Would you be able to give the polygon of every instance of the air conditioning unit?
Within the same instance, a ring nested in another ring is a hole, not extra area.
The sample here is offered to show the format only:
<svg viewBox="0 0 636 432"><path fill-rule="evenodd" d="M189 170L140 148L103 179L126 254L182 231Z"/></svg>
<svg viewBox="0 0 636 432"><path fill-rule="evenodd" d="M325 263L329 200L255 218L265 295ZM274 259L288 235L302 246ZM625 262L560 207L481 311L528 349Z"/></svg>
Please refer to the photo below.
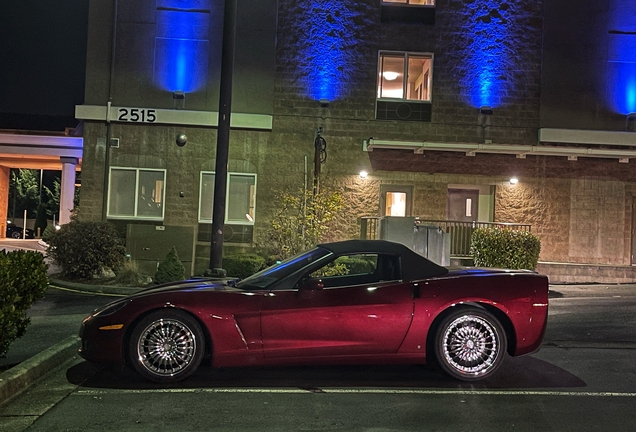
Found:
<svg viewBox="0 0 636 432"><path fill-rule="evenodd" d="M431 104L427 102L401 101L390 101L376 100L376 119L387 120L415 121L430 122L432 114Z"/></svg>

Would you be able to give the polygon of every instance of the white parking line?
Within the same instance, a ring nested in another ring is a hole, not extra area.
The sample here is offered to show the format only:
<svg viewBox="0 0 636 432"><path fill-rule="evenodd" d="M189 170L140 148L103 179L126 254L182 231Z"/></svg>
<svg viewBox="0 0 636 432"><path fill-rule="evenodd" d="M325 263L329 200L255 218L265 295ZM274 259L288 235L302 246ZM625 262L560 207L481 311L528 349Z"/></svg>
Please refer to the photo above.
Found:
<svg viewBox="0 0 636 432"><path fill-rule="evenodd" d="M109 390L79 390L73 395L84 396L91 396L121 394L179 393L261 393L278 394L282 393L297 394L325 393L330 394L404 394L427 395L465 395L472 396L495 395L518 396L564 396L587 397L636 397L636 393L622 392L600 392L578 391L537 391L515 390L461 390L407 389L331 389L327 388L315 389L287 388L276 389L264 388L200 388L196 389L152 389L136 390L132 389L124 390L119 389Z"/></svg>

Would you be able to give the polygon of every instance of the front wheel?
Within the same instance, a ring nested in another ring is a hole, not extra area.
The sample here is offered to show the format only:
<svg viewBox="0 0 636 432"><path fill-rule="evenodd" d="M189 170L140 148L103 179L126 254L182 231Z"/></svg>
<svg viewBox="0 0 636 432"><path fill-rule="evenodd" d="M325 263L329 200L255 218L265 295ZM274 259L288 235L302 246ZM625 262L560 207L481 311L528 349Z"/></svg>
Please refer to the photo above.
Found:
<svg viewBox="0 0 636 432"><path fill-rule="evenodd" d="M507 341L505 331L495 316L483 309L474 307L463 307L444 318L440 324L435 335L434 349L435 359L442 370L450 376L463 381L477 381L493 375L503 361L507 348Z"/></svg>
<svg viewBox="0 0 636 432"><path fill-rule="evenodd" d="M183 380L195 372L201 363L205 349L205 342L203 333L199 324L192 316L185 312L177 310L165 309L153 312L141 320L135 327L131 335L128 351L133 368L142 376L151 381L162 383L170 383Z"/></svg>

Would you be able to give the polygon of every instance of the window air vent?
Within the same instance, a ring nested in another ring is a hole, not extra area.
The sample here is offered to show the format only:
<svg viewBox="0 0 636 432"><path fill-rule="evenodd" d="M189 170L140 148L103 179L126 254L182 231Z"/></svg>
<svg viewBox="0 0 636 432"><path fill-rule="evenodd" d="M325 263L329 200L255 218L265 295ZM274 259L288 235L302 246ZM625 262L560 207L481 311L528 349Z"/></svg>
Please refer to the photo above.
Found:
<svg viewBox="0 0 636 432"><path fill-rule="evenodd" d="M430 103L399 101L388 101L376 100L376 119L387 120L413 121L430 122L431 120L432 112Z"/></svg>

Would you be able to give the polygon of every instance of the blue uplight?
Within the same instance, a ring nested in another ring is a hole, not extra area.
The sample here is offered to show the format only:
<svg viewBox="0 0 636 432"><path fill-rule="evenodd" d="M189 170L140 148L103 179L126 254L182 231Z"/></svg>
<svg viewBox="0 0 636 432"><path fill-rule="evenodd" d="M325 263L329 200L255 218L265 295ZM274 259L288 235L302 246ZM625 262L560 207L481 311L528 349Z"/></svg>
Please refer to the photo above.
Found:
<svg viewBox="0 0 636 432"><path fill-rule="evenodd" d="M625 114L636 112L636 63L613 61L615 62L608 62L608 79L609 83L608 94L610 105L615 112Z"/></svg>
<svg viewBox="0 0 636 432"><path fill-rule="evenodd" d="M613 7L610 11L609 22L610 29L608 51L607 99L610 106L616 113L627 114L636 112L636 3L632 0L614 0Z"/></svg>
<svg viewBox="0 0 636 432"><path fill-rule="evenodd" d="M495 108L503 104L503 100L514 84L512 73L514 62L515 39L511 34L514 27L514 19L519 0L512 0L506 3L502 3L497 0L487 0L467 4L462 31L463 41L462 56L465 60L462 65L460 83L463 95L467 103L475 107L488 106Z"/></svg>
<svg viewBox="0 0 636 432"><path fill-rule="evenodd" d="M298 34L296 64L306 96L316 100L325 99L333 101L346 96L349 85L353 78L356 56L354 32L359 28L355 21L358 14L349 2L338 0L301 0L297 7L305 10L301 19L293 24L291 31Z"/></svg>
<svg viewBox="0 0 636 432"><path fill-rule="evenodd" d="M157 10L154 75L156 84L162 88L171 92L176 91L193 92L203 87L206 83L208 64L209 43L208 39L209 27L209 0L202 1L192 0L157 0ZM206 4L207 9L194 9L194 7L200 8L202 3Z"/></svg>

